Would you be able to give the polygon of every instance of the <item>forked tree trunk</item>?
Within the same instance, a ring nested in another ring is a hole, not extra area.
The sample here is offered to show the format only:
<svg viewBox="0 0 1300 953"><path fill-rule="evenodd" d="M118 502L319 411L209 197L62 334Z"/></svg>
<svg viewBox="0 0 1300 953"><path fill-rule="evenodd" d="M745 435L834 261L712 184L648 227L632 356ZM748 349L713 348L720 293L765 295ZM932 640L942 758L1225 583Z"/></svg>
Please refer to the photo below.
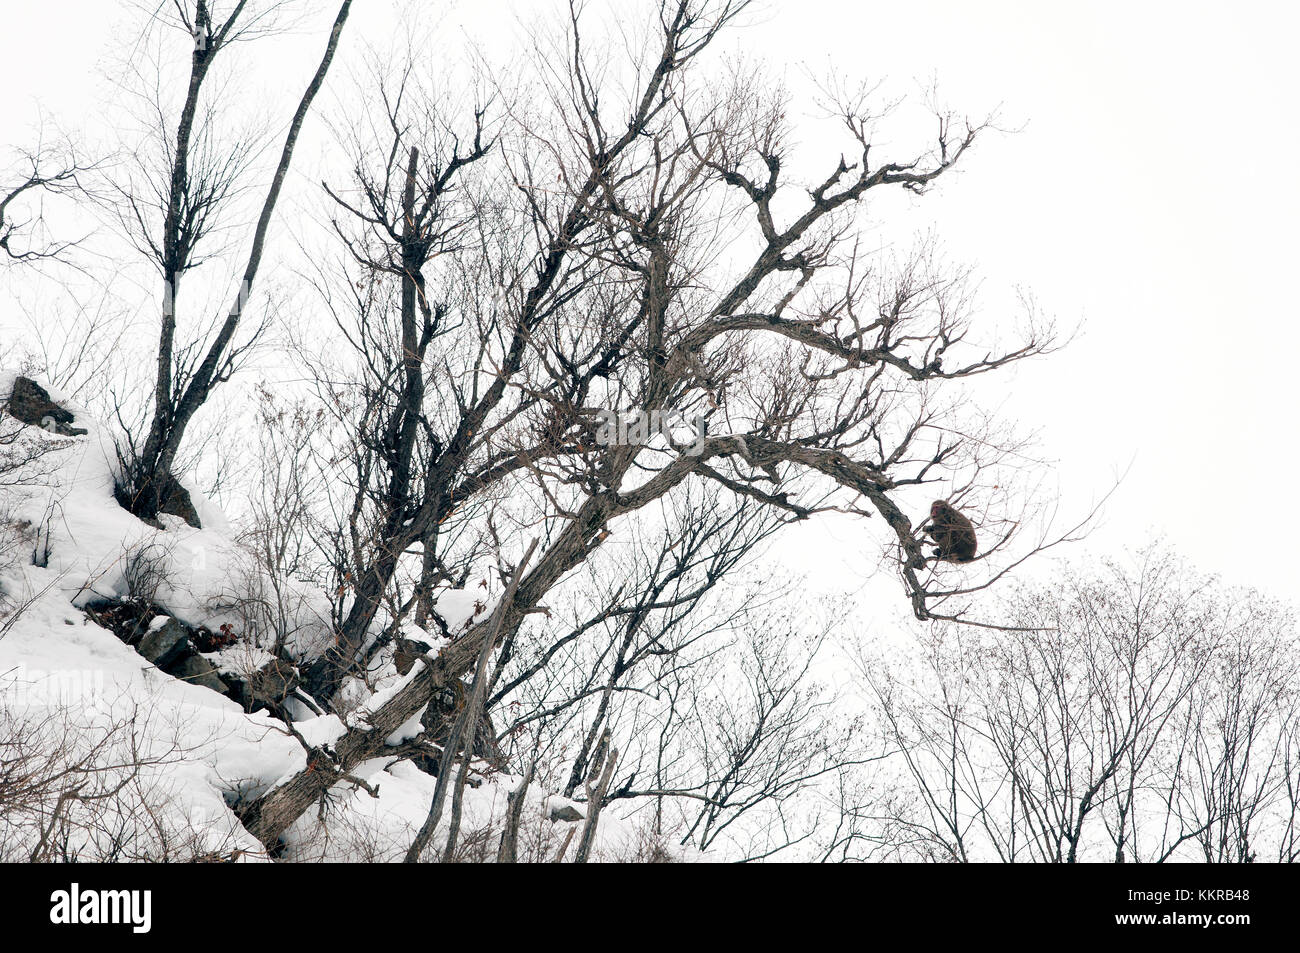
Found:
<svg viewBox="0 0 1300 953"><path fill-rule="evenodd" d="M156 517L172 481L174 462L186 429L215 386L232 370L230 348L261 263L267 232L288 171L303 122L326 77L350 10L351 0L343 0L333 25L324 55L293 116L273 179L259 216L248 261L228 314L203 360L178 397L172 390L175 372L173 354L179 282L192 249L182 246L178 221L181 199L188 176L189 146L199 89L218 48L196 43L189 90L180 123L162 248L166 299L159 348L154 415L144 449L136 462L131 510L142 517ZM200 2L197 22L206 15L207 5Z"/></svg>

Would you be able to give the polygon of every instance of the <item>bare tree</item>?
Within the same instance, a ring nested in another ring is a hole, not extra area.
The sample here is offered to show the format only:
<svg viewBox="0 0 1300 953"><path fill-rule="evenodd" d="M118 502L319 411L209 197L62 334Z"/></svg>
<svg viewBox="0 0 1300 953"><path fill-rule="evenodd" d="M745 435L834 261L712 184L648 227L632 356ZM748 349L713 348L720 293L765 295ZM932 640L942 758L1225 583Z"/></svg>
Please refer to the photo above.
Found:
<svg viewBox="0 0 1300 953"><path fill-rule="evenodd" d="M424 112L409 124L401 110L407 99L406 75L391 96L384 90L387 145L377 157L363 146L356 165L355 203L331 190L330 195L355 232L336 220L334 225L361 275L347 285L354 321L334 314L364 373L357 385L329 392L327 405L346 416L352 496L334 548L339 586L350 598L338 621L338 648L326 654L310 679L318 695L331 695L355 661L395 577L401 556L415 543L425 541L426 554L418 594L422 623L428 615L428 593L434 581L448 578L445 565L439 571L436 558L439 521L432 521L429 508L443 490L446 479L443 444L429 422L434 413L426 411L426 355L431 345L449 333L449 306L430 289L426 269L438 257L454 253L468 212L458 197L462 178L492 147L484 138L484 109L476 109L464 137L437 115ZM399 288L394 308L391 293L394 284Z"/></svg>
<svg viewBox="0 0 1300 953"><path fill-rule="evenodd" d="M192 44L189 75L183 103L170 138L162 103L157 104L164 169L145 169L145 184L127 183L121 187L123 214L139 249L161 274L164 292L151 424L139 445L128 432L122 449L119 499L140 516L153 517L179 489L172 470L187 427L215 386L229 378L249 343L237 343L235 337L263 257L268 231L304 120L326 77L350 9L350 0L341 4L319 65L296 108L253 233L250 252L230 308L205 349L197 342L177 349L177 312L184 276L202 262L201 252L247 169L248 147L244 144L222 145L209 128L211 118L202 95L217 58L231 45L264 32L278 3L259 13L243 0L222 14L210 0L192 0L174 5L174 23Z"/></svg>
<svg viewBox="0 0 1300 953"><path fill-rule="evenodd" d="M499 715L502 750L507 759L544 760L538 779L567 797L581 799L602 746L619 748L619 767L605 799L622 815L642 818L648 835L703 850L725 841L730 855L741 857L771 856L800 842L810 854L809 827L826 803L815 791L866 760L856 744L857 724L838 710L837 700L816 675L825 641L842 612L797 599L798 587L759 571L743 572L761 543L771 539L784 520L751 499L711 487L697 498L682 493L659 526L651 517L596 554L548 599L550 606L503 640L493 701Z"/></svg>
<svg viewBox="0 0 1300 953"><path fill-rule="evenodd" d="M41 201L46 196L66 196L82 192L84 175L95 167L95 163L85 159L69 144L42 144L35 149L19 151L9 173L0 180L0 252L10 261L30 264L48 260L65 260L68 252L78 244L77 239L57 239L49 234Z"/></svg>
<svg viewBox="0 0 1300 953"><path fill-rule="evenodd" d="M196 830L175 809L175 793L163 770L192 756L194 750L138 703L124 706L121 698L88 696L94 685L52 682L39 686L26 685L23 670L0 674L0 860L31 862L185 862L239 854L239 831L233 823L228 831Z"/></svg>
<svg viewBox="0 0 1300 953"><path fill-rule="evenodd" d="M665 729L675 720L683 722L674 742L658 751L655 800L676 800L669 810L681 820L673 826L658 819L665 808L658 803L656 831L672 835L679 843L705 850L727 844L726 855L750 861L778 856L816 856L825 850L822 827L843 816L832 795L880 755L868 752L860 720L844 710L834 692L813 672L828 661L822 650L839 614L831 611L814 618L808 606L797 602L795 610L743 612L737 620L737 646L715 666L695 672L700 684L677 694L663 721ZM618 797L635 797L640 792L620 788Z"/></svg>
<svg viewBox="0 0 1300 953"><path fill-rule="evenodd" d="M1199 679L1179 726L1180 742L1169 766L1168 801L1179 831L1192 835L1207 862L1242 863L1258 860L1266 845L1278 845L1278 860L1288 859L1282 832L1294 828L1297 804L1285 794L1292 775L1287 754L1300 712L1300 654L1291 614L1283 607L1254 593L1236 593L1235 624L1228 628L1207 672Z"/></svg>
<svg viewBox="0 0 1300 953"><path fill-rule="evenodd" d="M598 740L625 707L622 699L671 697L674 686L705 665L732 640L738 613L734 605L718 604L719 587L773 535L782 522L753 501L709 489L695 497L687 492L663 507L662 525L628 526L624 538L594 554L570 583L552 593L551 606L502 640L491 704L505 712L501 732L509 746L552 753L563 750L571 765L564 777L548 778L567 798L579 790ZM744 587L744 601L755 614L774 605L790 588L766 579ZM635 765L642 750L621 730L618 735L624 766ZM681 727L670 719L659 733L662 740ZM630 771L633 777L653 769L644 766ZM649 726L638 721L631 734Z"/></svg>
<svg viewBox="0 0 1300 953"><path fill-rule="evenodd" d="M1111 564L1102 574L1071 573L1056 584L1018 591L1007 612L1025 631L961 632L943 627L930 634L919 679L871 661L863 672L877 702L885 737L899 749L899 771L915 796L911 803L899 802L891 820L914 837L913 855L959 860L1070 862L1089 859L1148 862L1185 858L1195 844L1208 861L1246 861L1259 849L1260 828L1279 842L1293 821L1294 806L1285 803L1285 740L1295 721L1295 637L1290 617L1255 593L1230 591L1191 572L1167 551L1154 548L1142 553L1136 573Z"/></svg>
<svg viewBox="0 0 1300 953"><path fill-rule="evenodd" d="M1032 533L1013 476L1021 446L990 425L971 424L951 383L1049 351L1054 337L1031 316L1027 338L1005 350L975 340L968 286L926 249L894 268L872 262L856 238L854 211L872 190L894 188L923 193L970 148L986 125L937 114L935 143L911 158L877 163L871 140L876 117L865 94L832 103L854 160L837 156L811 184L787 176L787 105L750 73L706 74L701 55L744 4L663 3L651 19L652 36L631 88L603 85L575 6L567 34L542 54L526 97L498 84L496 118L481 98L459 119L380 93L388 134L357 161L353 184L329 189L344 213L338 227L352 270L319 276L322 299L351 339L354 375L321 374L321 392L340 418L355 421L346 455L353 502L342 530L337 649L312 672L313 691L324 700L433 585L457 581L452 567L469 553L490 553L509 578L515 540L529 532L543 541L539 557L519 582L498 630L480 623L413 668L404 685L360 728L339 740L331 767L292 777L249 807L244 820L259 838L272 840L374 744L474 666L493 632L509 636L635 512L693 485L711 485L795 519L830 510L882 521L884 547L917 617L969 619L969 599L1056 539ZM982 534L980 559L959 569L927 559L908 509L925 507L937 491L976 515Z"/></svg>

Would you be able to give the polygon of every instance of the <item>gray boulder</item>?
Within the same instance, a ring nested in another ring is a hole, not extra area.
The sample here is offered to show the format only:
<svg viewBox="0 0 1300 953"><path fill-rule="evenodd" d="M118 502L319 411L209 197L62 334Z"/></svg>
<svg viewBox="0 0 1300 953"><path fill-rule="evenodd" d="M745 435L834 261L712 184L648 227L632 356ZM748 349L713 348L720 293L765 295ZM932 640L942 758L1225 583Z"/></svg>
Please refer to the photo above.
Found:
<svg viewBox="0 0 1300 953"><path fill-rule="evenodd" d="M561 822L570 823L583 820L584 816L581 812L571 805L567 804L563 805L555 805L551 806L548 819L552 822Z"/></svg>
<svg viewBox="0 0 1300 953"><path fill-rule="evenodd" d="M188 641L191 633L190 627L174 618L169 618L163 625L149 630L141 639L137 647L138 653L160 668L164 668L179 660L190 648Z"/></svg>
<svg viewBox="0 0 1300 953"><path fill-rule="evenodd" d="M229 688L219 676L218 669L212 663L202 656L196 653L188 655L170 671L174 676L183 680L205 687L222 694L228 694Z"/></svg>
<svg viewBox="0 0 1300 953"><path fill-rule="evenodd" d="M30 378L19 376L15 380L11 393L6 403L7 412L25 424L41 427L64 436L77 436L86 434L88 430L71 426L75 415L52 401L47 391Z"/></svg>
<svg viewBox="0 0 1300 953"><path fill-rule="evenodd" d="M163 500L159 512L179 517L191 526L197 529L202 528L199 516L188 491L174 477L167 477L163 489Z"/></svg>
<svg viewBox="0 0 1300 953"><path fill-rule="evenodd" d="M247 683L247 692L251 702L264 704L273 710L282 704L299 685L299 678L293 666L289 663L280 659L273 659L250 676Z"/></svg>

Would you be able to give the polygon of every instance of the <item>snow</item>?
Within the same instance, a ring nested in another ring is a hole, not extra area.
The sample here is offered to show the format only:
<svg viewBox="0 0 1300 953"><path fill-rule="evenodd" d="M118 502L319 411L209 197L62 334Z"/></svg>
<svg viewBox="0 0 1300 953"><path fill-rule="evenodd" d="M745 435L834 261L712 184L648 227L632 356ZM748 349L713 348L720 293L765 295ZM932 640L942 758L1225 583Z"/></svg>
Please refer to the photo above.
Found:
<svg viewBox="0 0 1300 953"><path fill-rule="evenodd" d="M333 744L347 732L347 728L339 717L333 713L295 722L295 729L299 731L307 743L313 747L325 747Z"/></svg>
<svg viewBox="0 0 1300 953"><path fill-rule="evenodd" d="M417 737L423 728L421 720L428 706L425 704L414 715L386 738L385 744L389 746L396 746Z"/></svg>
<svg viewBox="0 0 1300 953"><path fill-rule="evenodd" d="M220 673L248 677L277 658L270 652L253 644L239 643L215 652L203 653L204 657L216 667Z"/></svg>
<svg viewBox="0 0 1300 953"><path fill-rule="evenodd" d="M476 622L490 614L493 607L489 603L485 588L464 590L446 590L435 600L434 609L444 621L449 632L454 636L464 633ZM422 635L417 637L427 640L427 636Z"/></svg>
<svg viewBox="0 0 1300 953"><path fill-rule="evenodd" d="M72 411L87 435L68 439L28 426L21 438L50 450L23 485L0 485L0 533L17 534L18 543L0 553L0 713L14 724L34 724L43 718L71 726L80 745L126 724L142 752L158 758L139 773L140 800L112 802L122 824L142 826L147 815L187 838L193 851L241 852L244 860L264 859L267 853L240 824L231 806L259 795L305 767L306 751L284 725L265 712L247 713L233 701L207 688L178 680L156 668L107 630L89 621L80 609L100 598L145 597L166 610L149 623L154 630L174 617L193 626L231 626L241 642L205 656L223 673L247 676L274 659L267 634L243 631L246 622L233 604L240 582L261 571L235 541L235 531L220 509L187 484L203 529L163 516L159 530L121 508L113 497L114 448L111 433L49 386L50 397ZM348 780L334 785L323 811L308 811L285 833L288 860L400 860L427 813L436 780L405 760L376 757L353 772L376 790L377 798ZM425 663L417 661L405 677L398 674L388 653L378 653L364 680L351 678L342 691L348 723L335 714L317 715L295 700L288 701L297 733L312 747L331 746L404 687ZM325 594L293 579L276 580L295 596L293 628L285 647L299 658L310 657L329 641L329 601ZM504 815L507 792L522 779L500 774L465 790L463 832L481 828ZM476 584L469 590L442 592L434 606L454 638L493 610L487 586ZM0 818L0 859L20 856L33 842L18 818ZM545 791L529 790L528 823L541 853L551 835ZM393 746L418 735L423 709L385 739ZM402 634L429 644L435 656L448 640L408 624ZM88 834L77 846L81 859L98 859L103 848ZM49 542L46 566L30 564L37 535ZM16 374L0 371L0 397L7 397ZM617 839L622 826L612 817L601 836ZM137 591L150 582L144 569L154 570L156 589ZM3 612L25 602L21 614L6 617Z"/></svg>
<svg viewBox="0 0 1300 953"><path fill-rule="evenodd" d="M417 660L405 676L398 674L389 661L379 673L373 673L370 682L378 688L363 702L350 713L348 720L350 726L363 729L367 726L370 714L381 708L411 682L422 669L424 665L423 661ZM353 694L359 692L364 684L360 679L350 679L346 688L351 688Z"/></svg>

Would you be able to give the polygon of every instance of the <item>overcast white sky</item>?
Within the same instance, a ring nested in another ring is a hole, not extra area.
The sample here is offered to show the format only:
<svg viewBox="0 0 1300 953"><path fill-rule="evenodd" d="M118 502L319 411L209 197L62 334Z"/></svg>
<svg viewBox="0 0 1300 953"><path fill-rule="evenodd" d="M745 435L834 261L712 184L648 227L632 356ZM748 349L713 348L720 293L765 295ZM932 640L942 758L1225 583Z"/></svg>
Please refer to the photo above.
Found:
<svg viewBox="0 0 1300 953"><path fill-rule="evenodd" d="M1065 325L1082 321L1083 333L1066 351L1020 370L1003 411L1041 433L1042 452L1056 460L1067 508L1085 511L1122 470L1129 472L1087 551L1112 553L1161 531L1200 567L1294 598L1300 590L1300 546L1287 538L1292 483L1300 460L1295 395L1300 328L1291 277L1300 252L1294 224L1300 211L1300 185L1294 166L1300 147L1295 105L1300 88L1300 61L1294 53L1298 8L1286 3L1062 3L923 0L892 4L805 0L763 5L731 42L795 75L803 68L888 79L888 89L907 93L934 79L946 103L979 116L996 107L1013 134L986 137L955 175L929 196L892 212L891 237L905 244L915 232L934 227L952 258L977 265L993 320L1019 285ZM109 96L99 67L133 17L118 3L84 0L41 4L0 0L0 144L22 143L39 110L68 129L88 124ZM441 39L508 47L522 3L428 3L419 6L450 24ZM319 54L319 40L336 4L319 3L319 16L304 26L299 61L293 46L275 63L296 90ZM354 10L353 43L365 32L380 41L397 0L363 0ZM862 565L847 537L843 554L823 557L823 580L851 579Z"/></svg>

